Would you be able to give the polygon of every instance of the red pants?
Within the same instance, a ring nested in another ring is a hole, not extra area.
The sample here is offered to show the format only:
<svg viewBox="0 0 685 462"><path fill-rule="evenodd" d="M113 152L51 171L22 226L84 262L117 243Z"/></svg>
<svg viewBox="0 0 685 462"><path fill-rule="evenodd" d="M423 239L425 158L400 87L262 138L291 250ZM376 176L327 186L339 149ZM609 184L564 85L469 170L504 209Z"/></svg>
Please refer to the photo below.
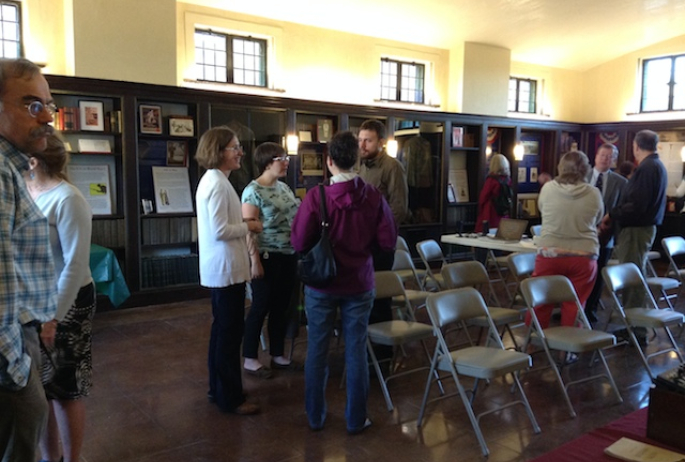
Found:
<svg viewBox="0 0 685 462"><path fill-rule="evenodd" d="M567 277L571 282L577 294L580 304L584 306L593 288L597 273L597 261L586 257L577 257L571 256L547 258L537 254L534 268L533 277L539 276L562 275ZM561 326L574 326L577 314L577 308L575 302L566 302L561 305ZM535 312L542 328L546 328L549 326L554 305L542 305L535 308ZM530 324L530 314L526 312L526 325Z"/></svg>

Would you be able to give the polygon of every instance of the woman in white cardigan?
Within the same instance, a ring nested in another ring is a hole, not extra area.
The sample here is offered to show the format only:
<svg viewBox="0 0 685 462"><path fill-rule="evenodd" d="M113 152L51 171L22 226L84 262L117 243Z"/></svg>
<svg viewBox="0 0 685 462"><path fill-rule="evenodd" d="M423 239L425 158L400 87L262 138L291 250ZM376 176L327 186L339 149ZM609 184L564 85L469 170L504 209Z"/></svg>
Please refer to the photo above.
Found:
<svg viewBox="0 0 685 462"><path fill-rule="evenodd" d="M201 285L210 288L213 318L209 348L208 360L210 385L208 396L222 411L245 415L260 412L256 404L246 402L242 387L240 351L244 329L245 284L250 281L250 264L246 237L249 232L261 233L263 225L257 220L243 221L240 199L228 179L230 172L239 169L243 153L238 138L232 130L224 126L211 128L204 133L200 140L195 158L206 171L200 180L196 193L196 201Z"/></svg>
<svg viewBox="0 0 685 462"><path fill-rule="evenodd" d="M42 372L45 392L50 404L48 424L40 440L40 448L43 462L62 460L68 462L79 461L85 430L85 399L89 394L92 383L92 320L96 307L95 289L89 266L92 223L92 215L90 207L79 190L67 180L65 173L68 157L64 144L57 136L51 135L45 152L31 154L26 182L28 189L36 204L48 220L50 243L55 264L58 293L58 307L53 320L43 324L41 338L55 336L53 359L44 361ZM60 459L60 439L64 456Z"/></svg>

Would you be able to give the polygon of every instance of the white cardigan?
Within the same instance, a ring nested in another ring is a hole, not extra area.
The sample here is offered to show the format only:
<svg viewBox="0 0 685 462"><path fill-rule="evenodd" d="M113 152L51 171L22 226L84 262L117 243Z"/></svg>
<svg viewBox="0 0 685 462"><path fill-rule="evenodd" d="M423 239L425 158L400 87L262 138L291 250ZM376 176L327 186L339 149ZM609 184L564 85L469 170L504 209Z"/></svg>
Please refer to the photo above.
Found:
<svg viewBox="0 0 685 462"><path fill-rule="evenodd" d="M248 233L247 224L243 222L240 199L224 173L217 169L210 169L201 177L196 193L196 200L200 273L200 284L213 289L250 281L250 267L246 237Z"/></svg>

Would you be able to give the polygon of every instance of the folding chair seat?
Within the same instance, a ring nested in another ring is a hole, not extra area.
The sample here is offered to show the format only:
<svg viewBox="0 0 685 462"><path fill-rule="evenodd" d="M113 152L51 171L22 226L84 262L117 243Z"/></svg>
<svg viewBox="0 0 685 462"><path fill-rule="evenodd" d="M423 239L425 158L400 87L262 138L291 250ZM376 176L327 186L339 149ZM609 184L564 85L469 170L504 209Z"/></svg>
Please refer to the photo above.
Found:
<svg viewBox="0 0 685 462"><path fill-rule="evenodd" d="M571 282L564 276L544 276L525 279L521 283L521 289L531 317L531 321L523 352L530 343L538 343L542 345L550 365L560 386L572 417L577 416L568 394L568 388L572 385L592 380L603 378L607 379L619 402L623 401L609 368L602 350L607 347L615 345L616 341L615 337L608 333L592 329L585 315ZM560 369L552 354L552 350L569 353L578 354L592 351L596 353L602 362L605 373L583 378L565 383L561 375ZM556 305L565 302L574 302L577 308L577 316L575 326L558 326L542 328L535 312L535 307L550 304Z"/></svg>
<svg viewBox="0 0 685 462"><path fill-rule="evenodd" d="M426 296L430 293L423 290L420 281L419 276L416 271L411 257L408 252L398 248L395 251L394 261L392 271L399 275L405 288L405 296L409 301L411 306L416 309L425 305ZM393 297L393 306L398 306L401 308L404 304L404 296ZM412 290L410 287L416 287Z"/></svg>
<svg viewBox="0 0 685 462"><path fill-rule="evenodd" d="M532 424L535 433L539 433L540 429L518 377L520 371L529 368L532 361L529 355L517 351L505 350L482 296L476 289L469 287L430 294L427 301L427 308L437 339L436 349L433 356L419 415L416 426L422 426L431 387L434 381L433 374L436 371L448 372L456 384L457 392L430 400L432 402L448 397L459 395L465 407L484 456L488 456L489 451L480 428L479 421L485 415L519 404L523 405ZM476 415L473 406L481 380L490 381L490 385L494 384L494 379L510 375L520 394L520 398ZM485 346L476 346L470 345L464 348L454 349L447 342L443 333L452 326L470 322L478 317L488 320L488 340ZM465 389L462 377L474 378L471 389Z"/></svg>
<svg viewBox="0 0 685 462"><path fill-rule="evenodd" d="M368 325L367 349L381 386L388 410L392 411L394 407L387 386L388 381L412 373L429 369L430 353L424 341L433 337L433 330L432 326L415 320L412 308L404 295L405 291L399 276L391 271L380 271L375 273L376 298L404 297L404 305L401 311L401 318ZM383 375L379 362L373 350L372 343L395 347L395 353L393 358L386 360L391 362L391 366L395 366L396 358L401 354L407 354L401 346L416 341L421 343L427 359L426 365L400 371L394 367L389 368L390 372L387 377Z"/></svg>
<svg viewBox="0 0 685 462"><path fill-rule="evenodd" d="M441 268L447 263L441 248L437 241L431 239L418 242L416 246L417 251L424 265L426 274L423 280L423 286L424 290L442 290L444 287L444 282L439 270L435 272L430 265L434 262L438 262Z"/></svg>
<svg viewBox="0 0 685 462"><path fill-rule="evenodd" d="M513 309L501 307L499 300L493 289L492 285L485 267L479 261L463 261L448 264L442 267L441 272L446 289L454 289L468 287L484 290L489 298L489 302L487 309L491 319L497 327L502 329L501 334L508 332L514 344L514 348L518 350L519 348L510 326L521 322L521 316L519 311ZM470 325L478 326L482 329L487 329L489 325L488 317L474 317L469 322Z"/></svg>
<svg viewBox="0 0 685 462"><path fill-rule="evenodd" d="M670 309L660 309L637 266L631 262L619 265L604 268L602 275L606 284L610 288L614 302L615 312L628 333L631 341L637 350L641 360L650 377L654 379L655 375L648 363L649 359L655 356L671 352L675 353L681 363L685 362L670 330L670 327L684 324L685 318L682 314ZM647 329L663 329L671 346L647 355L637 339L634 332L635 326ZM621 302L621 294L626 289L639 290L645 294L645 306L637 308L624 308Z"/></svg>

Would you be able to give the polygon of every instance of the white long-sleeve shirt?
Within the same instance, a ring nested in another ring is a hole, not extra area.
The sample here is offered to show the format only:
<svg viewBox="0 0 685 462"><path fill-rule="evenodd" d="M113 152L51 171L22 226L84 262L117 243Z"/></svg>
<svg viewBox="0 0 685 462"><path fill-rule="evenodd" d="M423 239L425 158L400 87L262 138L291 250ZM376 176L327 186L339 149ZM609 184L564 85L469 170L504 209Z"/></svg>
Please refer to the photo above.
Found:
<svg viewBox="0 0 685 462"><path fill-rule="evenodd" d="M217 169L209 169L200 179L196 193L196 200L200 273L201 286L219 288L250 281L250 264L246 238L249 226L243 222L240 199L225 174Z"/></svg>
<svg viewBox="0 0 685 462"><path fill-rule="evenodd" d="M90 206L77 188L65 180L54 187L40 194L34 201L48 220L50 243L54 260L58 291L58 305L55 319L62 321L75 301L80 288L92 282L90 267L90 250L92 226L92 214Z"/></svg>

